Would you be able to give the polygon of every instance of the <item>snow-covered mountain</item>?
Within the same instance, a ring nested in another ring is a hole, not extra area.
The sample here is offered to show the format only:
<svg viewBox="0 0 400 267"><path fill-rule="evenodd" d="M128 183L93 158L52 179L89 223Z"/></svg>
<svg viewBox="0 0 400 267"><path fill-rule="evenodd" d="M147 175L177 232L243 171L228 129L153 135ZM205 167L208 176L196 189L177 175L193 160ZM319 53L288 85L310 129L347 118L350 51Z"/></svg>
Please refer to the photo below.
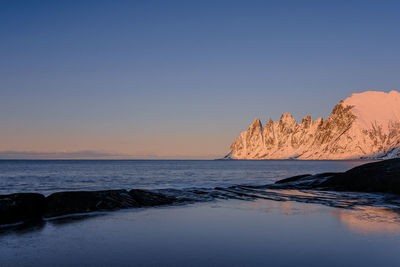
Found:
<svg viewBox="0 0 400 267"><path fill-rule="evenodd" d="M388 93L375 91L367 91L362 93L354 94L342 101L334 107L329 117L325 121L321 118L312 121L310 114L297 123L290 113L283 114L278 123L270 119L264 128L259 119L254 120L248 129L240 134L231 146L226 159L358 159L362 158L375 159L382 159L400 157L400 93L394 90Z"/></svg>

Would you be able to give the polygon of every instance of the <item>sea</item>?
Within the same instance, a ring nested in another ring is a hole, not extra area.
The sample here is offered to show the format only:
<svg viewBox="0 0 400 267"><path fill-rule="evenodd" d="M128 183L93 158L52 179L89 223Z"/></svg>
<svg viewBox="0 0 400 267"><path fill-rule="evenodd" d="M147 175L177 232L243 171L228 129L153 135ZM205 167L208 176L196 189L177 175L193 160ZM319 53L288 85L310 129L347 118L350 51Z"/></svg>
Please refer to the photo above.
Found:
<svg viewBox="0 0 400 267"><path fill-rule="evenodd" d="M0 229L0 266L400 266L400 211L398 206L372 201L383 197L378 194L324 193L309 191L284 190L280 192L270 192L275 198L261 198L253 200L225 199L177 205L85 214L49 219L39 223ZM294 175L344 171L369 161L313 161L277 160L261 161L219 160L0 160L0 194L23 192L37 192L46 195L60 191L124 189L140 188L145 189L205 189L243 185L265 185ZM330 205L344 200L348 205Z"/></svg>
<svg viewBox="0 0 400 267"><path fill-rule="evenodd" d="M156 189L173 188L177 189L192 188L210 188L219 186L224 187L236 185L262 185L273 183L277 180L300 174L313 174L325 172L341 172L361 164L367 163L368 161L301 161L291 160L269 160L263 161L253 160L146 160L0 160L0 194L5 194L25 192L35 192L47 195L60 191L92 190L129 189L135 188L144 189Z"/></svg>

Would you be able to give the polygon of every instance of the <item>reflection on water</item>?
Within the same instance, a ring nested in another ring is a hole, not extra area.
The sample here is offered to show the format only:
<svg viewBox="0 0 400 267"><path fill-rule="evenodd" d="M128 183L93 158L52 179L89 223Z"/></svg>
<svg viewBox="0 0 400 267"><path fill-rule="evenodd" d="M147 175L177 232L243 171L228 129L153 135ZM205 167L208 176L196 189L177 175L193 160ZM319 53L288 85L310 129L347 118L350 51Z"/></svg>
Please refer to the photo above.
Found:
<svg viewBox="0 0 400 267"><path fill-rule="evenodd" d="M385 208L375 207L359 207L359 210L332 209L332 214L336 216L347 228L353 232L357 233L366 234L400 234L400 214L398 211Z"/></svg>
<svg viewBox="0 0 400 267"><path fill-rule="evenodd" d="M281 196L284 200L292 200L300 202L324 204L330 206L336 207L339 209L332 209L332 214L351 231L355 233L368 234L394 234L400 233L400 210L398 207L398 196L383 194L373 194L353 192L340 192L318 191L284 190L267 190L267 192L271 192ZM282 214L290 215L293 214L293 206L289 205L290 201L279 203ZM309 211L306 207L303 211Z"/></svg>
<svg viewBox="0 0 400 267"><path fill-rule="evenodd" d="M395 207L389 208L388 204L384 202L381 203L377 202L370 205L365 205L365 199L362 198L365 194L355 193L361 197L358 200L350 199L342 201L343 208L335 208L329 209L330 213L336 218L350 231L357 234L400 234L400 209ZM320 213L324 208L318 205L310 205L305 203L310 203L327 204L319 198L327 198L331 201L338 201L331 192L307 192L295 190L268 190L268 192L273 192L277 193L282 197L282 201L255 201L242 205L242 208L246 209L261 210L265 212L279 211L283 215L287 216L304 215L310 215L313 213ZM372 194L366 194L367 197L380 198ZM309 197L310 199L299 198L300 197ZM355 205L354 203L360 203L364 205ZM316 196L319 199L315 200Z"/></svg>
<svg viewBox="0 0 400 267"><path fill-rule="evenodd" d="M287 216L306 215L312 214L312 213L321 211L320 207L316 205L310 205L299 203L292 201L272 201L258 200L256 201L248 202L237 207L245 210L248 209L266 212L267 213L275 212L279 212L279 214Z"/></svg>

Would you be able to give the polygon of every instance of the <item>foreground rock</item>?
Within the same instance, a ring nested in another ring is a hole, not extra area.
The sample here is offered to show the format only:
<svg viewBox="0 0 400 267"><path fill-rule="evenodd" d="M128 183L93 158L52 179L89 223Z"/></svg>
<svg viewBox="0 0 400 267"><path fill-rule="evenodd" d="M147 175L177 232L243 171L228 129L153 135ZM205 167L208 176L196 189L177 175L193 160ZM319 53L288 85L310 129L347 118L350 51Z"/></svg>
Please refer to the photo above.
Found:
<svg viewBox="0 0 400 267"><path fill-rule="evenodd" d="M140 206L130 195L126 190L108 190L104 191L82 191L62 192L54 193L47 197L46 200L45 217L52 217L76 213L81 213L99 211L103 211L116 210L120 209L138 207Z"/></svg>
<svg viewBox="0 0 400 267"><path fill-rule="evenodd" d="M278 181L275 183L278 187L302 189L319 189L339 191L372 192L390 193L395 194L400 194L400 158L394 159L360 165L343 173L328 173L313 175L302 175L289 178Z"/></svg>
<svg viewBox="0 0 400 267"><path fill-rule="evenodd" d="M17 223L19 222L40 219L43 215L45 203L45 198L43 195L34 193L19 193L15 194L5 195L0 195L0 225Z"/></svg>
<svg viewBox="0 0 400 267"><path fill-rule="evenodd" d="M175 197L171 197L160 193L154 192L147 190L137 189L133 189L129 191L130 196L138 203L142 206L154 206L169 205L174 203L178 201Z"/></svg>

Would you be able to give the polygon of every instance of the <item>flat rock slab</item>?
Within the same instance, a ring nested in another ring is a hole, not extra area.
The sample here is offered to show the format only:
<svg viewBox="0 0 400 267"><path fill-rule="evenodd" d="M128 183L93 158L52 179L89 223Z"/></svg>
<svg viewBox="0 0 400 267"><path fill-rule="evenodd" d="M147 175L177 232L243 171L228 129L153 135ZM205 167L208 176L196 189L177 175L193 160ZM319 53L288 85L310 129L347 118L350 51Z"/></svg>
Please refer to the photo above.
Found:
<svg viewBox="0 0 400 267"><path fill-rule="evenodd" d="M106 190L104 191L83 191L61 192L54 193L46 198L46 206L44 216L47 217L52 217L76 213L82 213L98 211L103 211L116 210L120 209L138 207L140 206L130 195L127 190Z"/></svg>
<svg viewBox="0 0 400 267"><path fill-rule="evenodd" d="M20 222L24 222L41 218L43 214L44 210L45 202L45 198L43 195L35 193L15 193L17 194L0 195L0 225L7 224L11 224Z"/></svg>
<svg viewBox="0 0 400 267"><path fill-rule="evenodd" d="M152 206L169 205L174 203L178 201L176 198L152 191L139 189L133 189L129 191L130 196L138 203L143 206Z"/></svg>
<svg viewBox="0 0 400 267"><path fill-rule="evenodd" d="M300 180L306 177L309 177L313 175L309 174L302 174L304 175L299 175L291 177L276 181L275 184L283 184L291 182L295 182Z"/></svg>

